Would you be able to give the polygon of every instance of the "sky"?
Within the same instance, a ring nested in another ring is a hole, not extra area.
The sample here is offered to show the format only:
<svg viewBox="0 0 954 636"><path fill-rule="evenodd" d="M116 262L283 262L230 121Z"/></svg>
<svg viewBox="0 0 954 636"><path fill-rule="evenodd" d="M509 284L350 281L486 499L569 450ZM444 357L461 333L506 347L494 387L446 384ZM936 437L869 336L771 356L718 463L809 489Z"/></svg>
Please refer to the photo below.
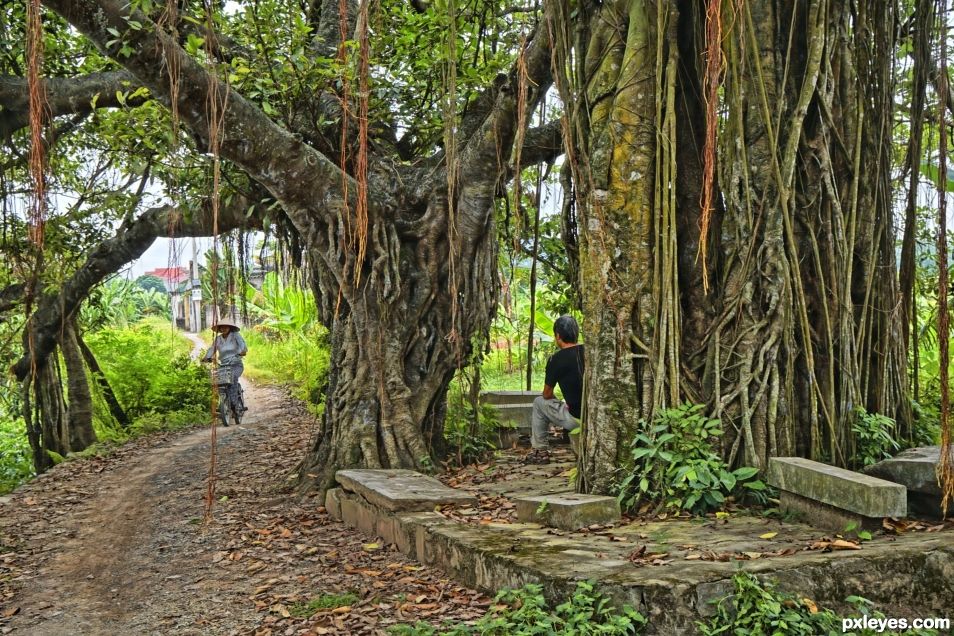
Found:
<svg viewBox="0 0 954 636"><path fill-rule="evenodd" d="M146 272L154 269L180 266L187 268L192 257L192 239L179 239L175 240L159 237L141 257L129 265L124 271L127 277L134 279ZM212 240L205 238L196 239L196 247L198 252L200 264L204 263L203 253L212 247Z"/></svg>

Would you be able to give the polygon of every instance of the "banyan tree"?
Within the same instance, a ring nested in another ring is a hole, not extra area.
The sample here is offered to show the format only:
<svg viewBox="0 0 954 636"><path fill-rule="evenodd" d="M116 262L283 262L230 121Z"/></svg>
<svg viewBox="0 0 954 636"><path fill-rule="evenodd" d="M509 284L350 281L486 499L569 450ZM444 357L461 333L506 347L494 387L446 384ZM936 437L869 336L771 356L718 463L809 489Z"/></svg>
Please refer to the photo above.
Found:
<svg viewBox="0 0 954 636"><path fill-rule="evenodd" d="M92 255L60 295L41 302L27 327L31 344L16 370L20 377L51 352L60 320L74 311L92 285L138 252L145 238L281 223L301 249L331 341L332 368L320 433L300 468L303 483L329 487L339 467L429 467L441 451L447 388L455 372L487 335L499 289L494 209L523 165L561 161L565 238L578 278L588 359L581 488L611 491L633 435L658 409L687 401L702 404L725 425L722 452L733 463L763 467L770 456L796 454L843 464L852 451L851 423L861 409L910 423L904 312L897 275L893 147L897 51L911 22L895 2L876 0L671 0L544 0L540 5L472 0L377 2L345 0L244 5L102 0L43 0L109 61L85 76L46 78L46 110L55 120L98 109L163 104L176 151L205 159L213 175L213 201L191 211L185 200L130 220L106 248ZM540 123L531 114L548 91L562 101L561 117ZM5 130L25 126L26 101L0 112ZM223 198L219 173L246 186ZM6 96L26 88L8 77ZM923 21L931 3L917 3Z"/></svg>

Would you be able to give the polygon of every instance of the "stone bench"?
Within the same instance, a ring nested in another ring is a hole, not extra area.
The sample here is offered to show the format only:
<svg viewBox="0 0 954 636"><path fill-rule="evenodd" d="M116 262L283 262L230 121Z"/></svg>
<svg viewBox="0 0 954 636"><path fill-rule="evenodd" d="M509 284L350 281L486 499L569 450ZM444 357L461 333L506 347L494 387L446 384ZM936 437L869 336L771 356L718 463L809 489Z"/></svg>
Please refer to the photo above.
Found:
<svg viewBox="0 0 954 636"><path fill-rule="evenodd" d="M782 510L801 513L805 521L813 525L840 532L853 525L857 528L879 528L884 517L902 518L907 515L906 490L902 485L848 470L797 457L776 457L769 460L766 481L781 491L780 506Z"/></svg>
<svg viewBox="0 0 954 636"><path fill-rule="evenodd" d="M540 391L506 390L498 391L483 391L480 395L480 402L486 404L497 405L532 405L534 399L540 395Z"/></svg>
<svg viewBox="0 0 954 636"><path fill-rule="evenodd" d="M909 514L923 517L938 518L942 516L941 506L943 497L937 474L938 466L940 462L940 446L929 446L908 449L893 457L864 468L863 473L903 485L907 490L907 502Z"/></svg>
<svg viewBox="0 0 954 636"><path fill-rule="evenodd" d="M621 516L619 501L614 497L585 494L560 493L558 494L525 497L515 499L517 517L519 521L536 523L571 531L595 524L602 525L619 521Z"/></svg>
<svg viewBox="0 0 954 636"><path fill-rule="evenodd" d="M397 469L356 469L338 471L335 476L341 488L330 489L326 494L325 506L330 516L368 535L381 537L386 543L396 545L404 554L413 554L417 540L414 532L409 531L403 518L410 516L436 516L435 507L443 505L455 505L478 506L477 498L469 493L447 487L436 479L411 470Z"/></svg>

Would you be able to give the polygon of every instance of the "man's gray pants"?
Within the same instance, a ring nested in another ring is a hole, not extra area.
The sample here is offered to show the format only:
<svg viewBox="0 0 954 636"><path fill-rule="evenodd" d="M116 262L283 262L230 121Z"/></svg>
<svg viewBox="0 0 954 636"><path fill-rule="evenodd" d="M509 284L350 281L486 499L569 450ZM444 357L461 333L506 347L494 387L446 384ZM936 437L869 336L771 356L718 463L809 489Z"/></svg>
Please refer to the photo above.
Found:
<svg viewBox="0 0 954 636"><path fill-rule="evenodd" d="M579 421L570 414L568 407L563 401L555 399L546 399L542 396L538 396L533 403L533 407L531 427L531 446L537 450L545 450L549 448L548 436L550 426L557 426L571 432L580 425Z"/></svg>

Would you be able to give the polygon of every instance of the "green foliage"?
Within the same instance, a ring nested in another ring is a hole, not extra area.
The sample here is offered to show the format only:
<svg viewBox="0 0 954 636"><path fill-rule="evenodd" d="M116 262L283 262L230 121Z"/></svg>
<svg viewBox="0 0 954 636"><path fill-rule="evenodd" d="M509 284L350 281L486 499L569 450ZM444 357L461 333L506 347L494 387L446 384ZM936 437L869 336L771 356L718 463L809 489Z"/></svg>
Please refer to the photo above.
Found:
<svg viewBox="0 0 954 636"><path fill-rule="evenodd" d="M148 291L154 291L163 294L167 292L164 281L155 275L145 274L140 276L134 281L136 286Z"/></svg>
<svg viewBox="0 0 954 636"><path fill-rule="evenodd" d="M497 448L496 443L499 429L502 425L498 418L497 410L490 404L478 404L476 408L464 394L460 382L455 382L448 393L444 432L444 437L452 451L458 465L463 465L483 459Z"/></svg>
<svg viewBox="0 0 954 636"><path fill-rule="evenodd" d="M16 420L4 418L0 415L0 495L7 493L34 475L30 448L23 430L22 422Z"/></svg>
<svg viewBox="0 0 954 636"><path fill-rule="evenodd" d="M97 358L117 398L130 418L135 419L150 413L162 414L179 411L209 410L211 385L207 371L189 358L191 344L172 332L164 322L146 321L127 328L106 328L87 336L87 341Z"/></svg>
<svg viewBox="0 0 954 636"><path fill-rule="evenodd" d="M703 414L703 406L685 404L678 407L661 410L655 416L651 425L641 422L641 431L632 442L633 468L620 483L619 496L622 506L632 509L643 501L655 502L666 507L700 514L723 506L727 496L742 488L757 492L765 488L763 483L754 479L757 473L756 468L744 467L732 471L713 449L711 440L722 435L721 423L717 420L708 418Z"/></svg>
<svg viewBox="0 0 954 636"><path fill-rule="evenodd" d="M575 590L569 600L551 609L543 595L541 585L529 584L518 590L503 590L495 597L495 603L486 614L473 625L448 626L444 631L421 622L413 626L403 625L392 628L391 633L403 636L464 636L468 635L495 636L527 636L559 634L569 636L618 636L640 633L646 623L646 618L628 606L618 610L612 606L607 598L597 591L591 582L578 582Z"/></svg>
<svg viewBox="0 0 954 636"><path fill-rule="evenodd" d="M170 317L170 299L166 293L142 286L135 282L116 277L110 280L93 290L81 309L80 314L82 323L89 332L106 327L128 327L148 316Z"/></svg>
<svg viewBox="0 0 954 636"><path fill-rule="evenodd" d="M868 413L863 407L857 407L854 411L854 421L851 427L854 437L855 451L850 461L853 466L860 467L868 466L889 457L900 449L900 443L893 437L896 425L894 420L886 416L875 413Z"/></svg>
<svg viewBox="0 0 954 636"><path fill-rule="evenodd" d="M743 635L750 636L832 636L846 634L853 636L869 636L876 633L868 629L857 632L843 632L841 618L829 609L821 610L810 600L779 591L772 582L762 583L751 574L740 571L733 576L733 593L717 602L717 614L707 622L696 623L702 636L730 636ZM856 614L884 618L883 614L873 610L870 601L855 595L845 600L854 608ZM929 636L937 633L932 630L908 630L903 633L918 636ZM898 634L895 632L882 632L886 634Z"/></svg>
<svg viewBox="0 0 954 636"><path fill-rule="evenodd" d="M361 598L354 593L349 592L341 594L323 594L305 603L298 603L294 604L289 607L289 613L293 616L301 618L307 618L322 610L326 610L349 606L358 602Z"/></svg>
<svg viewBox="0 0 954 636"><path fill-rule="evenodd" d="M287 385L294 396L316 407L316 411L320 411L330 367L330 350L327 330L316 323L300 331L277 331L261 330L257 327L243 330L242 334L249 348L249 352L245 360L246 374L254 379Z"/></svg>
<svg viewBox="0 0 954 636"><path fill-rule="evenodd" d="M249 312L260 322L258 326L265 332L276 333L300 332L317 323L317 309L312 292L303 288L298 284L285 284L276 273L270 272L265 275L261 291L247 286L246 297Z"/></svg>

